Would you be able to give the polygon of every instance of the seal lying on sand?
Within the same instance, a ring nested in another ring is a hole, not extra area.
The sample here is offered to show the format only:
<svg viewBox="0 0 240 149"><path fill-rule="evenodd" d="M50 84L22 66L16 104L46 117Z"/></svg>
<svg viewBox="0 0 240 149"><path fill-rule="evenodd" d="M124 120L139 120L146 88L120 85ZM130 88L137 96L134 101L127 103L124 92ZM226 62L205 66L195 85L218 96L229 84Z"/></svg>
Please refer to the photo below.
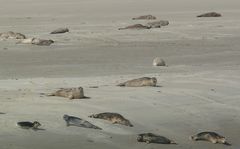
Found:
<svg viewBox="0 0 240 149"><path fill-rule="evenodd" d="M169 25L169 21L165 20L159 20L161 21L150 22L145 25L152 28L162 28L160 27L165 26Z"/></svg>
<svg viewBox="0 0 240 149"><path fill-rule="evenodd" d="M117 85L117 86L121 86L122 88L122 86L131 87L138 87L149 86L153 86L155 87L157 83L157 79L155 77L151 78L147 77L143 77L141 78L135 79L124 82Z"/></svg>
<svg viewBox="0 0 240 149"><path fill-rule="evenodd" d="M219 17L223 16L219 13L213 12L208 12L210 13L206 13L196 16L199 17Z"/></svg>
<svg viewBox="0 0 240 149"><path fill-rule="evenodd" d="M209 141L215 144L218 143L228 145L232 145L230 144L226 141L225 137L222 136L214 132L202 132L195 135L191 136L190 135L190 140L199 141L197 140Z"/></svg>
<svg viewBox="0 0 240 149"><path fill-rule="evenodd" d="M26 39L26 36L20 33L16 33L11 31L7 31L9 32L0 33L0 37L4 39Z"/></svg>
<svg viewBox="0 0 240 149"><path fill-rule="evenodd" d="M5 114L7 113L0 112L0 114Z"/></svg>
<svg viewBox="0 0 240 149"><path fill-rule="evenodd" d="M26 44L32 44L42 46L48 46L52 44L53 43L55 42L52 40L41 39L35 38L26 38L28 39L23 39L20 41L16 43L19 44L19 43Z"/></svg>
<svg viewBox="0 0 240 149"><path fill-rule="evenodd" d="M144 16L141 16L137 17L131 19L133 20L155 20L157 18L155 16L149 15L142 15Z"/></svg>
<svg viewBox="0 0 240 149"><path fill-rule="evenodd" d="M59 34L69 32L69 29L67 28L59 28L55 30L50 33L51 34Z"/></svg>
<svg viewBox="0 0 240 149"><path fill-rule="evenodd" d="M166 64L164 60L158 57L156 57L153 61L153 66L166 66Z"/></svg>
<svg viewBox="0 0 240 149"><path fill-rule="evenodd" d="M149 29L152 27L145 26L141 24L133 24L135 25L131 25L123 28L119 28L118 30L131 29Z"/></svg>
<svg viewBox="0 0 240 149"><path fill-rule="evenodd" d="M117 113L104 112L106 113L104 113L94 114L89 116L90 118L94 118L107 120L111 122L113 123L111 124L120 124L132 127L134 126L130 123L130 121L126 119L121 115Z"/></svg>
<svg viewBox="0 0 240 149"><path fill-rule="evenodd" d="M101 128L94 125L89 122L84 120L77 117L66 115L64 115L63 118L66 122L66 125L69 126L75 126L87 128L98 129L102 130L101 129Z"/></svg>
<svg viewBox="0 0 240 149"><path fill-rule="evenodd" d="M39 126L40 126L42 125L38 122L36 121L32 122L25 121L21 122L18 122L17 125L24 129L30 129L37 130Z"/></svg>
<svg viewBox="0 0 240 149"><path fill-rule="evenodd" d="M90 98L85 96L84 97L84 92L82 87L77 87L79 88L62 88L59 90L53 93L47 95L50 96L56 96L63 97L71 99L77 99Z"/></svg>
<svg viewBox="0 0 240 149"><path fill-rule="evenodd" d="M173 141L168 139L168 138L161 136L151 133L142 133L144 134L139 134L137 137L137 141L140 142L152 143L165 144L178 144Z"/></svg>

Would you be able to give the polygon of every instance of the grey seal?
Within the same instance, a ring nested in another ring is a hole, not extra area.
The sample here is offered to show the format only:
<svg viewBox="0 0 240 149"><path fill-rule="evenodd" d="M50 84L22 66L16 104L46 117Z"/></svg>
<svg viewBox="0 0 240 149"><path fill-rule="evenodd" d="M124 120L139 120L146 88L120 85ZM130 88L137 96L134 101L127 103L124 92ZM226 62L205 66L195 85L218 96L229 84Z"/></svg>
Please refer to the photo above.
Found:
<svg viewBox="0 0 240 149"><path fill-rule="evenodd" d="M135 25L131 25L123 28L119 28L118 30L131 29L139 29L137 30L142 29L149 29L152 27L145 26L141 24L133 24Z"/></svg>
<svg viewBox="0 0 240 149"><path fill-rule="evenodd" d="M18 122L17 125L24 129L29 129L38 130L38 127L42 125L37 121L32 122L26 121L21 121L23 122Z"/></svg>
<svg viewBox="0 0 240 149"><path fill-rule="evenodd" d="M55 30L50 33L51 34L59 34L69 32L69 29L67 28L59 28Z"/></svg>
<svg viewBox="0 0 240 149"><path fill-rule="evenodd" d="M136 79L135 79L124 82L117 85L117 86L126 87L138 87L151 86L156 87L157 81L158 80L154 77L150 78L151 77L144 77Z"/></svg>
<svg viewBox="0 0 240 149"><path fill-rule="evenodd" d="M195 135L191 136L190 135L190 140L196 141L200 140L204 141L208 141L214 143L214 144L218 143L228 145L232 145L230 144L226 141L226 138L220 135L215 132L201 132Z"/></svg>
<svg viewBox="0 0 240 149"><path fill-rule="evenodd" d="M56 96L63 97L71 99L79 99L90 98L85 96L84 97L84 92L82 87L77 87L79 88L62 88L58 90L55 92L48 94L46 95L51 96Z"/></svg>
<svg viewBox="0 0 240 149"><path fill-rule="evenodd" d="M160 27L165 26L169 25L169 21L165 20L159 20L161 21L156 21L147 23L146 26L153 28L162 28Z"/></svg>
<svg viewBox="0 0 240 149"><path fill-rule="evenodd" d="M120 124L128 126L133 127L133 126L129 120L125 118L121 115L117 113L116 113L104 112L106 113L93 114L88 117L93 118L94 118L107 120L111 122L113 123L111 124Z"/></svg>
<svg viewBox="0 0 240 149"><path fill-rule="evenodd" d="M165 61L161 58L160 57L156 57L153 61L153 66L166 66L166 65Z"/></svg>
<svg viewBox="0 0 240 149"><path fill-rule="evenodd" d="M151 15L143 15L141 16L137 16L139 17L132 18L132 20L154 20L157 18L155 16Z"/></svg>
<svg viewBox="0 0 240 149"><path fill-rule="evenodd" d="M26 36L20 33L18 33L11 31L7 31L9 32L0 33L0 37L4 39L26 39Z"/></svg>
<svg viewBox="0 0 240 149"><path fill-rule="evenodd" d="M158 135L151 133L141 133L143 134L139 134L137 137L137 141L140 142L145 142L149 144L150 143L165 144L177 144L177 143L163 136Z"/></svg>
<svg viewBox="0 0 240 149"><path fill-rule="evenodd" d="M213 12L207 12L209 13L205 13L197 16L198 17L219 17L223 16L219 13Z"/></svg>
<svg viewBox="0 0 240 149"><path fill-rule="evenodd" d="M98 129L102 130L100 129L103 129L99 127L94 125L87 121L80 118L74 116L70 116L65 114L63 117L63 118L66 122L66 126L74 126L87 128Z"/></svg>

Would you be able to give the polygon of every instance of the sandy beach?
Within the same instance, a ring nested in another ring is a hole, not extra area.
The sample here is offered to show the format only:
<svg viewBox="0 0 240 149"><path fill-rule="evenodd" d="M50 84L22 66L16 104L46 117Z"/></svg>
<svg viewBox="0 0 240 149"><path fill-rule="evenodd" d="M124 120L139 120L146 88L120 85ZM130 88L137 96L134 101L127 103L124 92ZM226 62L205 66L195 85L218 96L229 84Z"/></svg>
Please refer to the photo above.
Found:
<svg viewBox="0 0 240 149"><path fill-rule="evenodd" d="M16 40L0 40L0 112L5 113L0 115L0 139L1 149L76 149L80 148L87 149L99 148L104 149L155 149L159 148L174 149L226 149L239 149L240 103L240 58L240 13L238 0L207 0L197 1L189 0L169 1L161 0L123 0L119 1L107 0L92 1L82 0L43 0L39 1L23 0L0 0L0 4L5 7L0 8L0 32L13 31L22 33L29 37L34 37L55 40L54 44L47 46L39 46L27 44L16 44ZM147 14L152 14L160 20L167 20L171 23L164 27L145 30L117 30L119 28L138 23L145 24L148 20L132 20L133 17ZM202 131L214 131L226 137L233 146L228 146L201 141L196 142L189 140L189 136ZM91 98L70 100L60 97L49 97L42 94L53 92L62 87L79 87L83 87L85 95ZM112 124L108 121L88 118L89 115L102 112L116 112L121 114L132 122L134 127ZM136 137L138 133L152 132L166 137L175 141L177 145L149 144L137 142ZM156 77L158 87L118 87L116 84L132 79L141 77ZM84 119L104 129L98 130L75 127L67 127L63 118L64 114L73 115ZM20 121L35 121L39 121L45 130L40 131L26 130L17 127L16 123ZM221 13L223 17L211 18L199 18L195 16L210 11L215 11ZM152 62L155 57L160 57L165 60L167 67L152 67ZM68 27L71 32L62 34L48 34L53 30L60 27ZM91 86L98 86L98 88L91 88Z"/></svg>

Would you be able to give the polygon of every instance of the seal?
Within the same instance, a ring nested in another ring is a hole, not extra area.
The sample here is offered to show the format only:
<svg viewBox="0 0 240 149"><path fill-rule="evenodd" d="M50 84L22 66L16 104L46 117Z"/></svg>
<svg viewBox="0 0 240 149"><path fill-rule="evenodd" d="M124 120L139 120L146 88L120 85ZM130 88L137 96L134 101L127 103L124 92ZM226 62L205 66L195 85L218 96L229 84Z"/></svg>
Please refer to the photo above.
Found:
<svg viewBox="0 0 240 149"><path fill-rule="evenodd" d="M157 18L155 16L151 15L142 15L144 16L141 16L137 17L131 19L133 20L155 20Z"/></svg>
<svg viewBox="0 0 240 149"><path fill-rule="evenodd" d="M88 117L93 118L94 118L107 120L111 122L113 123L111 124L120 124L128 126L133 127L133 126L128 119L125 118L121 115L117 113L116 113L104 112L106 113L93 114Z"/></svg>
<svg viewBox="0 0 240 149"><path fill-rule="evenodd" d="M142 29L149 29L152 27L145 26L141 24L133 24L135 25L131 25L123 28L119 28L118 30L131 29L139 29L137 30Z"/></svg>
<svg viewBox="0 0 240 149"><path fill-rule="evenodd" d="M198 17L219 17L223 16L219 13L213 12L207 12L209 13L205 13L197 16Z"/></svg>
<svg viewBox="0 0 240 149"><path fill-rule="evenodd" d="M26 38L28 39L23 39L18 42L17 43L17 44L21 43L22 44L32 44L42 46L49 46L53 43L55 42L52 40L41 39L35 38Z"/></svg>
<svg viewBox="0 0 240 149"><path fill-rule="evenodd" d="M59 28L55 30L50 33L51 34L59 34L69 32L69 29L67 28Z"/></svg>
<svg viewBox="0 0 240 149"><path fill-rule="evenodd" d="M117 85L118 86L125 87L123 86L128 87L139 87L148 86L152 86L156 87L157 81L157 79L155 77L151 78L147 77L143 77L141 78L135 79L124 82Z"/></svg>
<svg viewBox="0 0 240 149"><path fill-rule="evenodd" d="M158 57L156 57L153 61L153 66L166 66L166 64L164 60Z"/></svg>
<svg viewBox="0 0 240 149"><path fill-rule="evenodd" d="M66 122L66 126L74 126L87 128L98 129L102 130L100 129L103 129L99 127L94 125L89 122L77 117L71 116L65 114L63 117L63 118Z"/></svg>
<svg viewBox="0 0 240 149"><path fill-rule="evenodd" d="M161 21L156 21L147 23L146 26L153 28L162 28L160 27L165 26L169 25L169 21L165 20L159 20Z"/></svg>
<svg viewBox="0 0 240 149"><path fill-rule="evenodd" d="M0 114L5 114L7 113L0 112Z"/></svg>
<svg viewBox="0 0 240 149"><path fill-rule="evenodd" d="M165 144L177 144L177 143L163 136L158 135L151 133L141 133L143 134L139 134L137 137L137 141L140 142L145 142L149 144L150 143Z"/></svg>
<svg viewBox="0 0 240 149"><path fill-rule="evenodd" d="M224 137L220 135L215 132L201 132L197 134L189 137L190 140L197 141L199 140L212 142L212 143L216 144L216 143L228 145L232 145L230 144L226 141L225 137Z"/></svg>
<svg viewBox="0 0 240 149"><path fill-rule="evenodd" d="M82 87L77 87L79 88L62 88L53 93L47 94L49 96L56 96L63 97L71 99L79 99L90 98L85 96L84 97L84 92Z"/></svg>
<svg viewBox="0 0 240 149"><path fill-rule="evenodd" d="M32 122L24 121L22 122L18 122L17 125L24 129L29 129L38 130L38 127L42 125L37 121Z"/></svg>
<svg viewBox="0 0 240 149"><path fill-rule="evenodd" d="M9 32L0 33L0 37L4 39L26 39L26 36L20 33L18 33L11 31L7 31Z"/></svg>

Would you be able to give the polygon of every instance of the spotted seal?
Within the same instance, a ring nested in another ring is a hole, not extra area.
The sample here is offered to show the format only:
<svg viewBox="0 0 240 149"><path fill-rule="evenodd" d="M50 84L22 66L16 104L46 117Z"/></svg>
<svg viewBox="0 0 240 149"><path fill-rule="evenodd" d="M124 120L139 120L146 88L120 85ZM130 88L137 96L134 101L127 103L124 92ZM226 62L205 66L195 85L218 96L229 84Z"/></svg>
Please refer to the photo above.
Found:
<svg viewBox="0 0 240 149"><path fill-rule="evenodd" d="M6 32L0 33L0 37L3 39L26 39L26 36L20 33L18 33L11 31Z"/></svg>
<svg viewBox="0 0 240 149"><path fill-rule="evenodd" d="M124 82L117 85L118 86L125 87L123 86L128 87L138 87L149 86L153 86L155 87L157 83L157 79L155 77L149 78L151 77L143 77L141 78L135 79Z"/></svg>
<svg viewBox="0 0 240 149"><path fill-rule="evenodd" d="M135 25L131 25L123 28L119 28L118 30L131 29L139 29L137 30L142 29L149 29L152 27L145 26L141 24L133 24Z"/></svg>
<svg viewBox="0 0 240 149"><path fill-rule="evenodd" d="M30 129L37 130L40 125L41 127L41 124L37 121L32 122L26 121L21 121L23 122L18 122L17 125L24 129Z"/></svg>
<svg viewBox="0 0 240 149"><path fill-rule="evenodd" d="M140 142L145 142L149 144L150 143L165 144L177 144L177 143L163 136L158 135L151 133L141 133L143 134L139 134L137 137L137 141Z"/></svg>
<svg viewBox="0 0 240 149"><path fill-rule="evenodd" d="M117 113L116 113L104 112L106 113L93 114L88 117L93 118L94 118L107 120L111 122L113 123L111 124L120 124L128 126L133 127L133 126L128 119L125 118L121 115Z"/></svg>
<svg viewBox="0 0 240 149"><path fill-rule="evenodd" d="M164 60L159 57L156 57L153 61L153 66L166 66L166 64Z"/></svg>
<svg viewBox="0 0 240 149"><path fill-rule="evenodd" d="M51 34L59 34L69 32L69 29L67 28L59 28L55 30L50 33Z"/></svg>
<svg viewBox="0 0 240 149"><path fill-rule="evenodd" d="M62 88L58 90L55 92L48 94L46 95L51 96L56 96L63 97L71 99L79 99L90 98L85 96L84 97L84 92L82 87L77 87L79 88Z"/></svg>
<svg viewBox="0 0 240 149"><path fill-rule="evenodd" d="M154 20L157 18L155 16L151 15L145 15L141 16L132 18L132 20Z"/></svg>
<svg viewBox="0 0 240 149"><path fill-rule="evenodd" d="M197 16L198 17L219 17L223 16L219 13L213 12L207 12L209 13L205 13Z"/></svg>
<svg viewBox="0 0 240 149"><path fill-rule="evenodd" d="M224 137L220 135L215 132L201 132L197 134L189 137L190 140L196 141L200 140L207 141L211 142L215 144L217 143L221 144L230 145L232 144L230 144L226 141L225 137Z"/></svg>
<svg viewBox="0 0 240 149"><path fill-rule="evenodd" d="M169 25L169 21L165 20L159 20L161 21L156 21L147 23L146 26L153 28L162 28L160 27L165 26Z"/></svg>
<svg viewBox="0 0 240 149"><path fill-rule="evenodd" d="M65 114L63 117L63 118L66 122L66 126L74 126L87 128L98 129L102 130L100 129L103 129L99 127L94 125L87 121L80 118L74 116L70 116Z"/></svg>

